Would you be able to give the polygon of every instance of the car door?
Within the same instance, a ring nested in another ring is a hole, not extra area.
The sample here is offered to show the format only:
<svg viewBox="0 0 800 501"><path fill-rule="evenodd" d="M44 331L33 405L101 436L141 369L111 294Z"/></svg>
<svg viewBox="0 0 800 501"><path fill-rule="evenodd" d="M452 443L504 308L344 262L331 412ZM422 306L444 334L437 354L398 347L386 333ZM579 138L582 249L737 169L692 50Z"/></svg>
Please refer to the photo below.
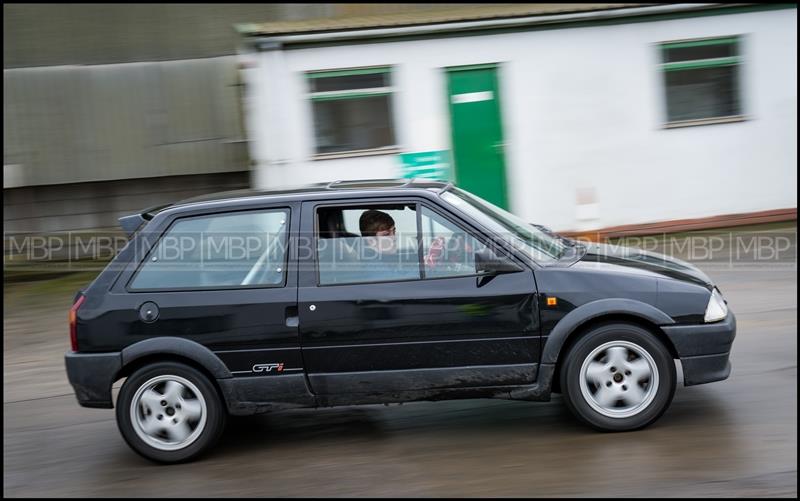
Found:
<svg viewBox="0 0 800 501"><path fill-rule="evenodd" d="M451 275L427 273L422 262L424 246L418 244L425 236L421 229L425 215L434 214L464 228L469 227L429 201L409 199L403 202L414 207L418 274L403 275L395 279L379 276L372 281L367 277L348 277L338 282L331 280L331 267L320 248L318 212L331 202L302 202L301 232L309 237L309 251L301 252L298 297L301 347L311 389L319 395L401 393L408 391L523 384L535 381L540 345L536 293L532 271L522 265L517 272L482 278L474 272ZM382 203L398 204L396 199L362 199L338 202L343 208L369 205L379 210ZM343 273L354 270L352 264L343 262L340 267ZM468 237L479 238L472 230L467 230ZM357 232L358 228L348 228L347 233Z"/></svg>
<svg viewBox="0 0 800 501"><path fill-rule="evenodd" d="M203 211L177 215L151 231L136 237L137 254L104 300L115 303L106 317L92 323L92 327L106 332L108 341L126 346L155 337L173 336L194 341L211 350L227 367L234 377L296 376L300 389L305 386L298 340L296 312L296 265L288 258L297 238L293 234L299 223L299 202L247 208L247 210Z"/></svg>

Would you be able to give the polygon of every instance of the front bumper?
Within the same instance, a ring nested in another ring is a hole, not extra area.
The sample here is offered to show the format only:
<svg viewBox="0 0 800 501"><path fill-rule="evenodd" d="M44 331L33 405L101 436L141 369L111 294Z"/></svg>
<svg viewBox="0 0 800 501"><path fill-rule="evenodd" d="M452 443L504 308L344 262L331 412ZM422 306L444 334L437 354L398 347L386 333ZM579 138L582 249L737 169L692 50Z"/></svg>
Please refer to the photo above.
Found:
<svg viewBox="0 0 800 501"><path fill-rule="evenodd" d="M702 384L726 379L732 370L729 358L732 343L736 335L736 321L733 313L729 308L728 315L721 321L713 323L693 325L674 325L662 326L663 330L674 346L681 361L684 375L684 385L688 386Z"/></svg>
<svg viewBox="0 0 800 501"><path fill-rule="evenodd" d="M115 378L122 366L121 353L104 353L100 354L86 353L76 353L70 351L65 354L65 362L68 379L74 390L80 406L96 408L113 408L111 388Z"/></svg>

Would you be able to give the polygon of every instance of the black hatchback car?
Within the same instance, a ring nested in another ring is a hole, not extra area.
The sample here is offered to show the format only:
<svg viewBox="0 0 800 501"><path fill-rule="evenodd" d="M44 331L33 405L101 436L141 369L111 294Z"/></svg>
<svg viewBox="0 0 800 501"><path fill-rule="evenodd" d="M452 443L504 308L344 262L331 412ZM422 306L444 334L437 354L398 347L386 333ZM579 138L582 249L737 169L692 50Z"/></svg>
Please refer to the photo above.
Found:
<svg viewBox="0 0 800 501"><path fill-rule="evenodd" d="M117 423L124 439L139 454L160 462L179 462L198 456L219 438L227 417L290 407L312 407L469 398L498 398L547 402L553 393L562 393L567 406L581 420L598 430L621 431L643 428L658 419L672 402L677 378L674 360L681 361L685 386L727 379L730 372L729 354L735 334L735 318L714 283L695 266L657 254L569 240L521 219L450 184L441 182L380 180L336 182L280 191L243 191L196 198L120 219L131 240L88 288L79 293L70 311L71 350L66 355L66 372L82 407L113 408L112 383L125 377L116 402Z"/></svg>

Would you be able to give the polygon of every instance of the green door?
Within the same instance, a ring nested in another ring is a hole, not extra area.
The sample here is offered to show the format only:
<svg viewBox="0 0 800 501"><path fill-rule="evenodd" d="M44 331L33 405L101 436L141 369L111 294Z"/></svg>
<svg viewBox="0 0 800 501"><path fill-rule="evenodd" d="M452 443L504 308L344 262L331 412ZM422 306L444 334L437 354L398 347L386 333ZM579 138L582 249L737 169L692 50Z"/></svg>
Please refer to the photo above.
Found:
<svg viewBox="0 0 800 501"><path fill-rule="evenodd" d="M448 98L450 112L455 180L458 186L487 200L494 204L507 209L507 203L503 138L497 78L497 65L489 65L454 67L447 68Z"/></svg>

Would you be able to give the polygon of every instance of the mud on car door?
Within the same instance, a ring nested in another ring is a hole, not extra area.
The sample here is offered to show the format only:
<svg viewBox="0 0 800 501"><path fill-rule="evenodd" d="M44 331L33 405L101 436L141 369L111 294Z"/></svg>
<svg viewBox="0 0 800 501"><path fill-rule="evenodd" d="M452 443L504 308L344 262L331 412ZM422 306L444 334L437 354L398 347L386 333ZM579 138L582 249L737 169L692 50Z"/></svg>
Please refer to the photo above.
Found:
<svg viewBox="0 0 800 501"><path fill-rule="evenodd" d="M482 242L450 213L413 199L376 198L334 202L303 202L300 231L312 249L300 256L298 300L302 352L312 391L318 395L353 394L392 394L402 401L404 392L448 388L525 384L535 381L540 342L532 270L512 262L508 272L486 277L476 273L474 258L459 256L461 268L436 267L435 248L445 239L459 238L471 242L473 254ZM360 216L371 209L390 215L396 226L397 249L392 259L374 267L359 231ZM329 227L330 221L338 221L337 228Z"/></svg>

